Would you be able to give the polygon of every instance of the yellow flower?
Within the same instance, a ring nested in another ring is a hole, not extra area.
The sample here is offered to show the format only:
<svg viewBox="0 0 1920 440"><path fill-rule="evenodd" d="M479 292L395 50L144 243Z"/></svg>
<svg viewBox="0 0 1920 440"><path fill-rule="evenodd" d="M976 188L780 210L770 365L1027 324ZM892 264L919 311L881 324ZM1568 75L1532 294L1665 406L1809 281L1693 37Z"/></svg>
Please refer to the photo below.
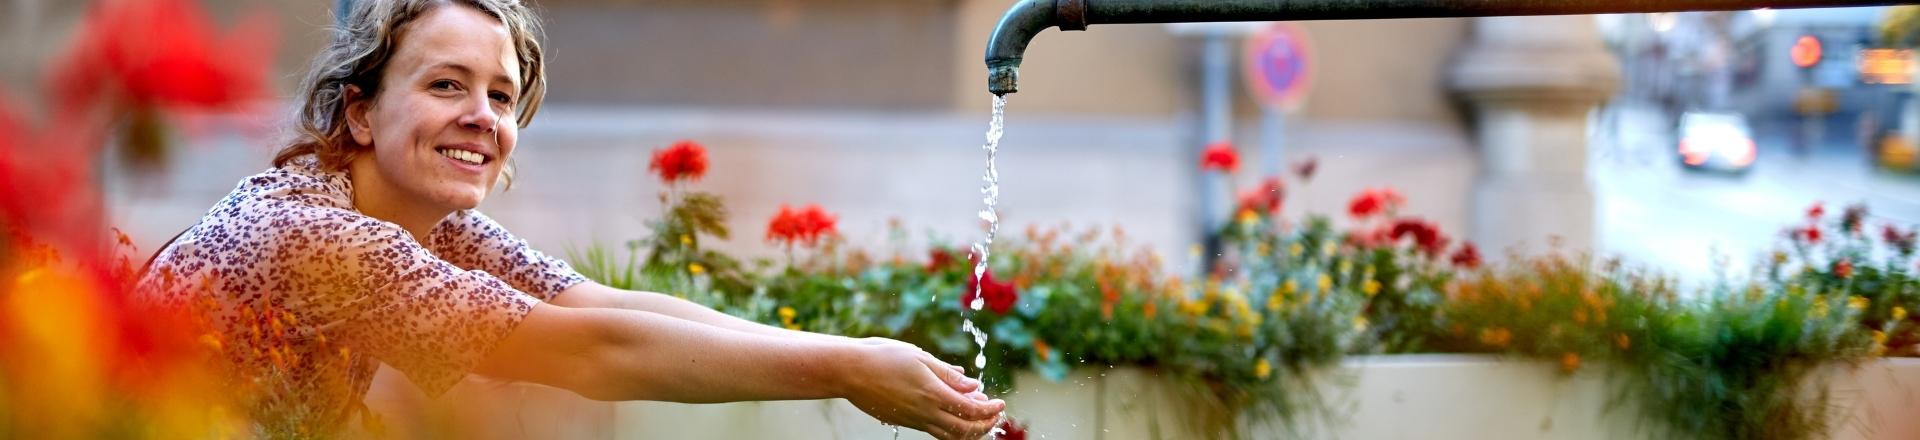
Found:
<svg viewBox="0 0 1920 440"><path fill-rule="evenodd" d="M1265 242L1262 242L1257 245L1256 250L1256 254L1260 256L1265 257L1270 255L1272 250L1271 245Z"/></svg>
<svg viewBox="0 0 1920 440"><path fill-rule="evenodd" d="M1264 380L1270 377L1272 368L1270 362L1264 358L1260 358L1254 366L1254 373L1257 378Z"/></svg>
<svg viewBox="0 0 1920 440"><path fill-rule="evenodd" d="M1817 300L1813 303L1811 313L1814 318L1824 318L1829 314L1830 308L1826 300Z"/></svg>
<svg viewBox="0 0 1920 440"><path fill-rule="evenodd" d="M1356 316L1353 325L1354 330L1358 332L1364 332L1369 328L1370 324L1365 316Z"/></svg>
<svg viewBox="0 0 1920 440"><path fill-rule="evenodd" d="M692 245L692 240L690 236L691 235L683 234L679 237L681 245Z"/></svg>
<svg viewBox="0 0 1920 440"><path fill-rule="evenodd" d="M706 273L706 268L702 265L698 263L691 263L688 267L688 271L692 274L697 275Z"/></svg>
<svg viewBox="0 0 1920 440"><path fill-rule="evenodd" d="M1375 296L1381 290L1381 283L1372 279L1368 279L1363 284L1362 291L1366 296L1371 297Z"/></svg>
<svg viewBox="0 0 1920 440"><path fill-rule="evenodd" d="M1189 252L1191 257L1198 258L1202 253L1202 249L1203 249L1201 245L1195 244L1190 247Z"/></svg>
<svg viewBox="0 0 1920 440"><path fill-rule="evenodd" d="M796 310L791 307L783 306L776 311L782 323L785 328L798 330L798 325L793 321L797 315Z"/></svg>
<svg viewBox="0 0 1920 440"><path fill-rule="evenodd" d="M1331 289L1332 282L1331 277L1325 274L1321 274L1317 280L1317 293L1323 293Z"/></svg>
<svg viewBox="0 0 1920 440"><path fill-rule="evenodd" d="M1322 252L1324 256L1328 257L1332 257L1335 253L1337 249L1334 243L1330 241L1322 244Z"/></svg>
<svg viewBox="0 0 1920 440"><path fill-rule="evenodd" d="M1259 215L1251 210L1240 210L1239 214L1237 219L1242 226L1249 227L1257 225L1259 221Z"/></svg>
<svg viewBox="0 0 1920 440"><path fill-rule="evenodd" d="M1900 306L1894 306L1891 312L1892 320L1897 322L1906 320L1907 315L1907 310Z"/></svg>
<svg viewBox="0 0 1920 440"><path fill-rule="evenodd" d="M1876 345L1884 345L1888 339L1888 336L1883 331L1879 330L1874 330L1872 333L1872 339Z"/></svg>
<svg viewBox="0 0 1920 440"><path fill-rule="evenodd" d="M1297 292L1298 290L1297 282L1292 279L1287 279L1282 285L1280 289L1282 295L1291 295Z"/></svg>
<svg viewBox="0 0 1920 440"><path fill-rule="evenodd" d="M1857 295L1855 296L1851 296L1848 301L1848 308L1849 308L1857 312L1866 309L1870 304L1870 300Z"/></svg>
<svg viewBox="0 0 1920 440"><path fill-rule="evenodd" d="M1181 302L1180 307L1182 312L1193 316L1200 316L1206 313L1209 307L1208 303L1202 301L1192 300L1187 300Z"/></svg>
<svg viewBox="0 0 1920 440"><path fill-rule="evenodd" d="M1290 245L1288 249L1289 255L1291 257L1298 258L1303 254L1304 250L1304 246L1296 242Z"/></svg>
<svg viewBox="0 0 1920 440"><path fill-rule="evenodd" d="M1339 263L1338 269L1338 273L1344 277L1352 272L1352 262L1349 260L1344 260Z"/></svg>
<svg viewBox="0 0 1920 440"><path fill-rule="evenodd" d="M1266 303L1266 309L1271 312L1277 312L1281 310L1284 305L1284 296L1275 291L1275 294L1270 295Z"/></svg>

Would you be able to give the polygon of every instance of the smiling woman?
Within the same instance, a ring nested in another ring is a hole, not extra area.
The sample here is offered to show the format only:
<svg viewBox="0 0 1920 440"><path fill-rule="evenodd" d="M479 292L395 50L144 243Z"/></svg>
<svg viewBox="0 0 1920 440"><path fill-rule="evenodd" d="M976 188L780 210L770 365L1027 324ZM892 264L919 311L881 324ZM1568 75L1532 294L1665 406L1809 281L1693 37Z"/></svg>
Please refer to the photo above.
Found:
<svg viewBox="0 0 1920 440"><path fill-rule="evenodd" d="M610 288L587 280L562 261L533 249L476 209L505 175L521 129L531 121L545 89L535 17L516 0L370 0L357 2L304 81L297 139L277 154L272 169L246 178L200 220L158 253L140 283L141 292L167 305L196 306L235 348L225 354L262 437L332 436L359 410L379 363L391 365L429 395L437 395L469 373L557 386L595 399L694 402L844 398L884 422L920 429L941 438L976 438L992 426L1005 404L979 393L981 384L917 347L886 339L851 339L776 328L738 319L671 296Z"/></svg>

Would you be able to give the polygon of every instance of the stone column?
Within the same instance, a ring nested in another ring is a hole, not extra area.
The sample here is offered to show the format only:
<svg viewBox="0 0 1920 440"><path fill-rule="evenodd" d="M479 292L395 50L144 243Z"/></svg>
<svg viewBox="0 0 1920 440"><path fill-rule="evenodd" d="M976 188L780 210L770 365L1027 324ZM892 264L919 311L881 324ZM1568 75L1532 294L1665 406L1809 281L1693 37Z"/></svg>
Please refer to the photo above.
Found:
<svg viewBox="0 0 1920 440"><path fill-rule="evenodd" d="M1559 240L1567 250L1587 251L1594 247L1595 198L1588 172L1588 149L1589 114L1614 91L1619 77L1617 60L1603 46L1592 16L1560 16L1552 17L1492 17L1475 19L1473 36L1457 57L1449 78L1449 88L1472 104L1481 167L1472 198L1471 238L1493 258L1516 246L1531 253L1541 251L1551 238Z"/></svg>

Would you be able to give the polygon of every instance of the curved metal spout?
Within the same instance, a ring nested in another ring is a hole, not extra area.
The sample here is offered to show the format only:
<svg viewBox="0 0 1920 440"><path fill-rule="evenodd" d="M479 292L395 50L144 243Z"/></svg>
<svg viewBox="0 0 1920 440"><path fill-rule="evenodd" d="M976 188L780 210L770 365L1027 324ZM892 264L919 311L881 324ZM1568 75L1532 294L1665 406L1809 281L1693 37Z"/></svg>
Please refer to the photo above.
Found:
<svg viewBox="0 0 1920 440"><path fill-rule="evenodd" d="M999 96L1017 91L1017 71L1028 43L1041 31L1056 26L1064 30L1083 30L1095 24L1249 21L1281 21L1594 14L1829 7L1872 6L1912 3L1916 0L1895 1L1881 0L1021 0L1009 9L998 24L987 46L986 61L989 71L988 90Z"/></svg>

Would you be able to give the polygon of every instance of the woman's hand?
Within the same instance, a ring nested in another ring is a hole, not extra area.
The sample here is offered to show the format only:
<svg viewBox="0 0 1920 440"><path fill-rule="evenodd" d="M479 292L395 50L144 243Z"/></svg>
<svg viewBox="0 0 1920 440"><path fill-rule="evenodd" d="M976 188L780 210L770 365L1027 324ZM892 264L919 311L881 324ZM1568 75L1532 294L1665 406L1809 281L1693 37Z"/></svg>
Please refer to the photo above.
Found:
<svg viewBox="0 0 1920 440"><path fill-rule="evenodd" d="M849 371L865 376L860 378L849 378L845 398L858 408L883 422L924 431L940 439L977 439L991 430L1005 406L1005 402L985 396L979 381L966 377L962 368L940 361L932 355L912 345L884 338L859 339L863 347L860 366Z"/></svg>

